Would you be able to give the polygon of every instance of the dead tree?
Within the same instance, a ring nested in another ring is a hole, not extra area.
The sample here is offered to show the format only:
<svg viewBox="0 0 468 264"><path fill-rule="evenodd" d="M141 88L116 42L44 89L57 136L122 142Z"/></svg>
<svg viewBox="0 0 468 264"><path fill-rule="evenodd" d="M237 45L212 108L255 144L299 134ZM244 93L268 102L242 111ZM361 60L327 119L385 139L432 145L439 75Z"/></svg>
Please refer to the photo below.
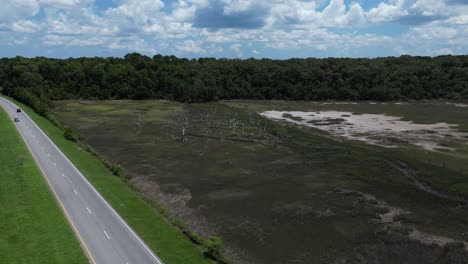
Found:
<svg viewBox="0 0 468 264"><path fill-rule="evenodd" d="M186 136L188 132L189 122L189 117L188 112L184 111L180 114L180 140L181 142L185 142L186 140Z"/></svg>
<svg viewBox="0 0 468 264"><path fill-rule="evenodd" d="M267 123L264 123L263 127L261 129L261 138L264 138L267 126Z"/></svg>
<svg viewBox="0 0 468 264"><path fill-rule="evenodd" d="M180 140L178 141L184 142L186 141L189 128L189 113L184 111L179 114L174 120L170 121L167 125L168 129L168 133L175 139Z"/></svg>
<svg viewBox="0 0 468 264"><path fill-rule="evenodd" d="M137 122L136 123L136 133L139 134L141 133L144 126L144 118L143 120L142 115L143 114L139 113Z"/></svg>

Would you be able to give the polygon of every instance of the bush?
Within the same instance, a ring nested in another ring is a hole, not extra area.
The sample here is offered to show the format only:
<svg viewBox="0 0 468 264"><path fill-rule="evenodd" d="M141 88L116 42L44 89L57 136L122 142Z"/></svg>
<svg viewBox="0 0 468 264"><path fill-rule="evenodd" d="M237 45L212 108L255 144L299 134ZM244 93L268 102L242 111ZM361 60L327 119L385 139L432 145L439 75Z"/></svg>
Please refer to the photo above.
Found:
<svg viewBox="0 0 468 264"><path fill-rule="evenodd" d="M78 142L79 138L79 135L70 128L68 127L63 127L63 131L64 137L68 140L75 142Z"/></svg>
<svg viewBox="0 0 468 264"><path fill-rule="evenodd" d="M222 246L222 242L220 238L214 236L205 241L205 247L207 250L205 253L205 255L213 259L219 259L220 257L221 250Z"/></svg>
<svg viewBox="0 0 468 264"><path fill-rule="evenodd" d="M123 177L124 175L123 170L120 165L117 164L113 164L109 166L109 168L114 175L119 177Z"/></svg>

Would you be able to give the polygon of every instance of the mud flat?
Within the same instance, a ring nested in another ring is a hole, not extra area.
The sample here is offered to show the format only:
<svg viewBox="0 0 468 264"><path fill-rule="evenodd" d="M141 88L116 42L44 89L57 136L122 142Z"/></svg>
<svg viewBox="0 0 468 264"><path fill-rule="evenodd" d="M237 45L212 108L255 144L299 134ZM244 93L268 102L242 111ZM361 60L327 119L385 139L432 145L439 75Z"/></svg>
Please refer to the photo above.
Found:
<svg viewBox="0 0 468 264"><path fill-rule="evenodd" d="M350 139L362 141L367 143L390 147L410 144L418 146L428 150L445 149L450 149L449 145L454 142L467 143L468 133L461 132L456 129L457 125L444 123L424 124L417 124L411 121L404 121L401 117L389 116L382 114L359 114L351 112L337 111L319 111L313 112L291 111L265 111L260 114L274 120L283 120L305 126L317 128L326 131L335 136L341 136Z"/></svg>
<svg viewBox="0 0 468 264"><path fill-rule="evenodd" d="M324 104L317 102L237 101L218 103L182 105L178 102L156 101L102 101L88 102L70 101L58 102L55 111L57 118L80 133L85 143L91 145L101 157L124 168L128 183L146 199L155 201L201 236L218 235L223 241L225 254L235 263L300 263L373 263L468 263L462 242L468 229L468 208L452 197L468 198L468 169L466 148L458 147L453 151L429 151L407 143L382 142L374 138L383 135L381 127L394 134L404 134L399 129L406 129L408 136L419 138L421 134L436 138L438 134L468 132L467 108L454 107L443 102L436 105L428 104L360 103ZM347 134L373 141L367 144L342 136L339 141L326 133L308 127L313 125L319 127L336 127L336 133ZM277 122L258 114L272 109L278 110L275 116L286 122ZM384 148L376 145L385 143L392 146L406 146ZM351 130L352 121L359 130ZM185 137L180 136L181 131L187 132ZM319 118L313 119L320 110Z"/></svg>

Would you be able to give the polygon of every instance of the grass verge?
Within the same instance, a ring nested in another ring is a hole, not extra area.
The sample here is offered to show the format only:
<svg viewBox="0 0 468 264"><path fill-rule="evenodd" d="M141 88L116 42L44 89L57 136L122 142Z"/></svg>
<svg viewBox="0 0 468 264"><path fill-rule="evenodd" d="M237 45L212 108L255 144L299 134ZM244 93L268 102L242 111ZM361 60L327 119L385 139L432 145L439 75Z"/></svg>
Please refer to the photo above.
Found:
<svg viewBox="0 0 468 264"><path fill-rule="evenodd" d="M44 179L21 138L10 119L4 110L0 108L0 216L0 263L19 263L23 264L34 263L84 263L88 262L78 242L48 188Z"/></svg>
<svg viewBox="0 0 468 264"><path fill-rule="evenodd" d="M51 139L77 167L88 179L101 194L127 222L144 240L161 259L167 264L176 263L212 263L212 261L204 257L202 251L174 227L154 208L138 196L125 182L122 178L115 177L109 169L104 165L100 159L84 149L77 143L66 139L61 130L47 119L35 113L32 109L25 105L8 98L21 107Z"/></svg>

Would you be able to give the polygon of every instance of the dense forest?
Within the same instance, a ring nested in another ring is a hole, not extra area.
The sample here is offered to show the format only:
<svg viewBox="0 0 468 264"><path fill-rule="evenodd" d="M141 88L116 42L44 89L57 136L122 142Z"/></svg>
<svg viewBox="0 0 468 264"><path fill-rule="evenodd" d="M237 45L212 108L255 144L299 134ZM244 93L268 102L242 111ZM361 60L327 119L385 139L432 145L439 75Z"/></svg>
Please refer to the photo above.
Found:
<svg viewBox="0 0 468 264"><path fill-rule="evenodd" d="M84 58L54 59L39 57L30 59L21 57L0 59L0 92L13 97L33 107L40 113L47 111L47 105L50 100L65 99L146 99L161 98L186 102L202 102L223 99L277 99L300 100L380 100L433 99L439 98L458 100L468 99L468 56L413 57L409 56L368 59L335 58L317 59L313 58L281 60L261 59L218 59L210 58L188 59L169 56L156 55L152 58L135 53L119 58Z"/></svg>

